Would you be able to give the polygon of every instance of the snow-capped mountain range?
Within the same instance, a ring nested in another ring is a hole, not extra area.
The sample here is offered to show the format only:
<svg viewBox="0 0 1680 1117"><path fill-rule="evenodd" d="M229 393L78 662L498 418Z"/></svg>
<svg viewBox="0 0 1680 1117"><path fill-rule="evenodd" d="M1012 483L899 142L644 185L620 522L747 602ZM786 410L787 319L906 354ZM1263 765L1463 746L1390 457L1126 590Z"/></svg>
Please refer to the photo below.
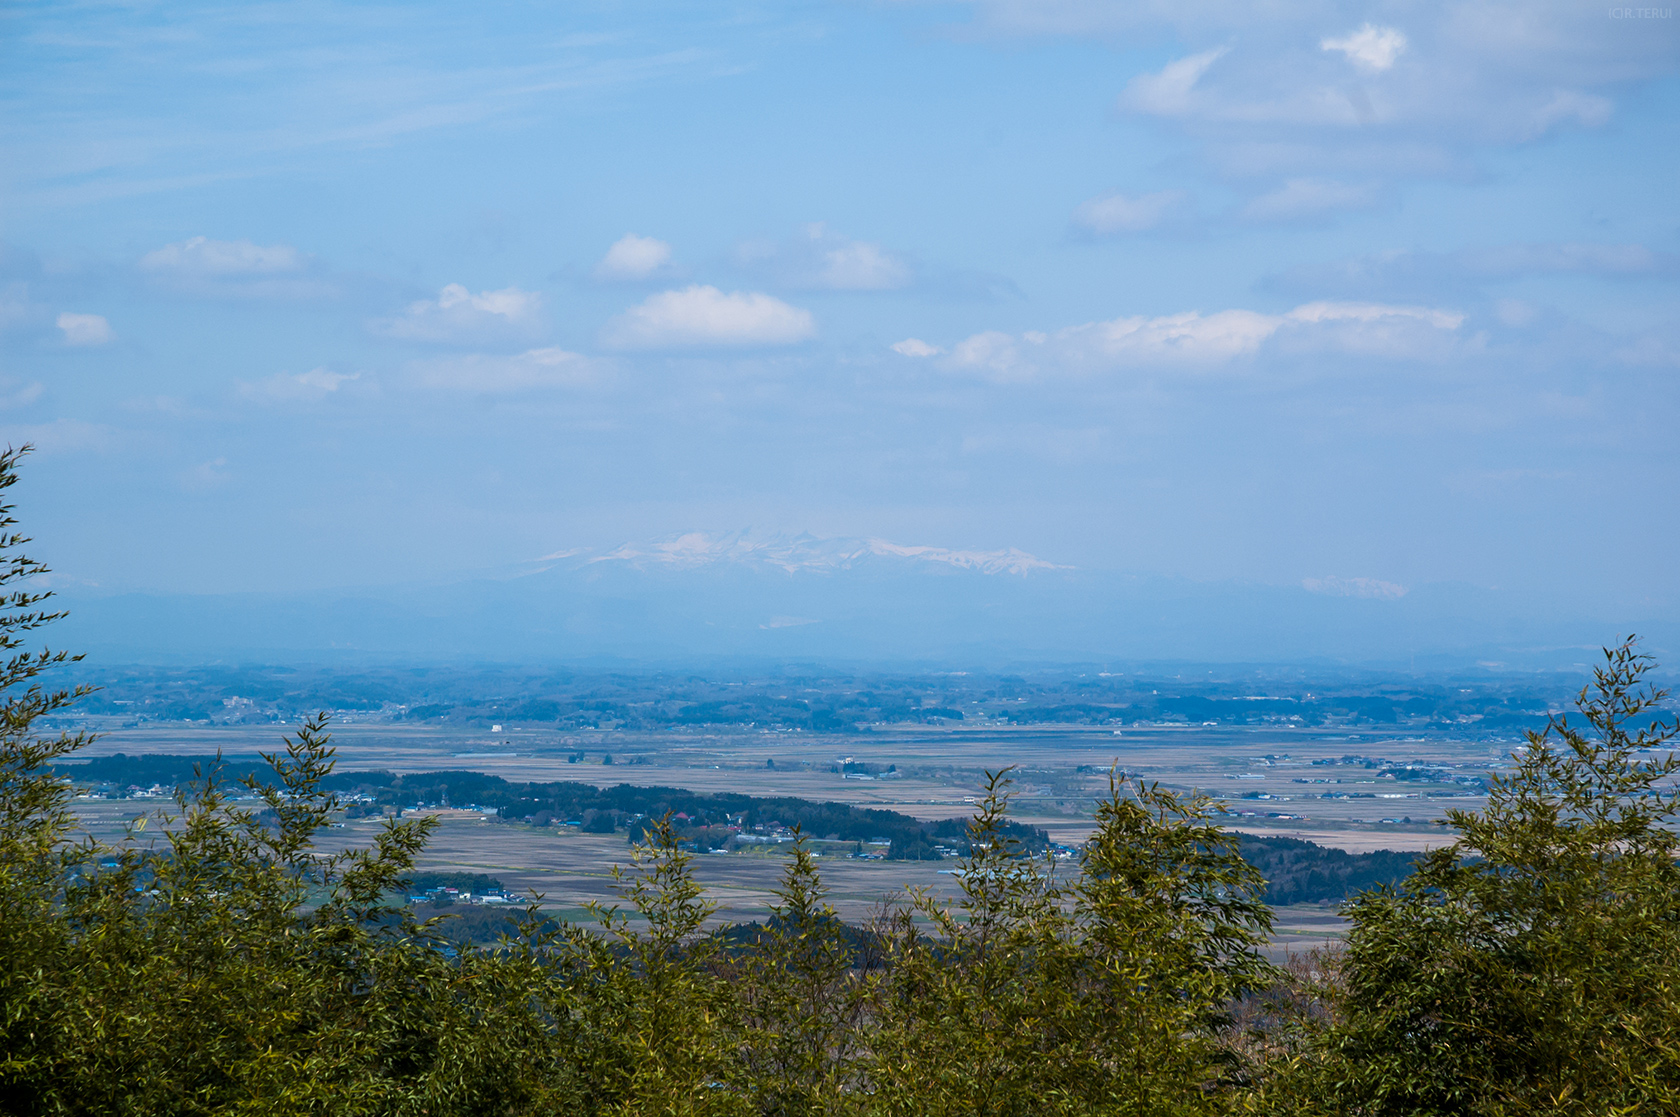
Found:
<svg viewBox="0 0 1680 1117"><path fill-rule="evenodd" d="M1605 631L1635 631L1680 646L1678 630L1640 618L1559 616L1498 592L1448 584L1409 587L1368 577L1312 577L1293 587L1194 581L1061 565L1018 549L966 550L865 539L689 531L649 542L562 551L446 584L380 586L313 594L107 595L65 588L72 614L64 634L112 662L218 658L283 660L328 655L392 661L457 662L464 660L703 664L708 662L989 664L1145 661L1278 663L1322 657L1414 667L1427 661L1571 663Z"/></svg>
<svg viewBox="0 0 1680 1117"><path fill-rule="evenodd" d="M645 543L627 543L606 551L577 548L555 552L535 561L533 573L567 563L582 565L621 563L637 569L691 569L722 564L735 564L789 573L829 573L852 569L872 560L943 566L984 574L1027 576L1034 573L1071 569L1015 548L988 551L951 549L925 545L904 545L880 539L822 538L807 533L754 536L749 528L721 534L692 531Z"/></svg>

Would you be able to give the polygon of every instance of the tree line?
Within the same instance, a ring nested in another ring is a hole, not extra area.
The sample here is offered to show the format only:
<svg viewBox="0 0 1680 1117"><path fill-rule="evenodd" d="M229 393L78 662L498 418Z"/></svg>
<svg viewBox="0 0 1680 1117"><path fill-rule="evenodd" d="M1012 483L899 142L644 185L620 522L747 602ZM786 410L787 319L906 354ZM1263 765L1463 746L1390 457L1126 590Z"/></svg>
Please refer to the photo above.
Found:
<svg viewBox="0 0 1680 1117"><path fill-rule="evenodd" d="M886 841L888 859L938 858L935 847L968 848L966 819L920 820L896 811L790 797L771 797L625 784L605 788L574 781L516 782L478 772L449 771L397 774L381 770L335 771L323 779L322 788L358 798L349 809L352 814L444 802L494 808L503 821L545 826L569 819L596 833L624 829L634 839L645 833L645 821L668 815L681 841L714 838L732 823L746 829L772 823L798 828L814 839L851 842ZM1376 884L1396 882L1410 872L1415 853L1387 850L1353 853L1294 838L1248 835L1240 837L1240 854L1260 871L1270 904L1335 902ZM128 756L120 753L73 764L56 764L53 769L81 786L184 788L209 774L226 783L254 779L272 783L267 766L259 761L158 754ZM1024 852L1041 852L1050 845L1046 830L1006 820L1000 828Z"/></svg>
<svg viewBox="0 0 1680 1117"><path fill-rule="evenodd" d="M1010 723L1022 725L1257 724L1272 722L1356 726L1428 726L1436 733L1544 728L1547 711L1568 702L1567 688L1533 675L1464 674L1408 679L1325 670L1289 679L1240 671L1229 677L1183 678L1177 671L1061 672L1021 676L978 674L955 676L778 672L708 677L670 671L595 673L539 666L364 667L212 666L81 666L74 677L100 688L76 706L85 715L147 721L197 721L249 725L294 722L320 709L489 731L497 723L555 735L607 727L644 731L755 726L829 734L864 733L880 725Z"/></svg>

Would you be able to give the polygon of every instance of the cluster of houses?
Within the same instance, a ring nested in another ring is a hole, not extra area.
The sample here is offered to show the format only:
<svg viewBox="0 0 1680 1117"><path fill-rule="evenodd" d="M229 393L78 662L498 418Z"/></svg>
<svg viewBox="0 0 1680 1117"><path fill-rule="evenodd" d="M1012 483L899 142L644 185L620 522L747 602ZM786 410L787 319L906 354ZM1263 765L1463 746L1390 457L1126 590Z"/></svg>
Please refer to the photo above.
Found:
<svg viewBox="0 0 1680 1117"><path fill-rule="evenodd" d="M407 899L410 904L463 904L494 905L512 902L502 889L491 889L476 893L452 887L439 886L428 889L421 893L409 895Z"/></svg>
<svg viewBox="0 0 1680 1117"><path fill-rule="evenodd" d="M171 799L175 793L173 787L166 787L161 784L155 784L147 788L131 784L124 788L114 784L102 784L82 790L78 793L77 798L106 800L113 799Z"/></svg>

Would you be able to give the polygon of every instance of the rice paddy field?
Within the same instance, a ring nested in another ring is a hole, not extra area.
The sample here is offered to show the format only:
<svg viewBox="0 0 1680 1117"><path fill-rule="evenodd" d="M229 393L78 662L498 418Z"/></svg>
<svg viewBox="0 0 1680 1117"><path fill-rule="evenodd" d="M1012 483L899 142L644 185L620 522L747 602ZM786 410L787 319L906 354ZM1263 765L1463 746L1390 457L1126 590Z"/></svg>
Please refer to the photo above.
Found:
<svg viewBox="0 0 1680 1117"><path fill-rule="evenodd" d="M508 726L495 733L344 719L333 727L340 769L407 773L465 769L519 781L655 786L800 798L895 810L925 820L971 814L988 772L1010 768L1012 818L1048 829L1053 840L1075 846L1090 833L1093 804L1107 791L1111 773L1217 797L1228 811L1227 826L1249 832L1297 837L1355 852L1379 849L1420 850L1451 840L1436 822L1448 808L1478 809L1486 775L1505 764L1517 742L1511 739L1247 727L1072 727L904 728L845 734L753 730L565 733ZM576 917L585 902L614 900L613 866L629 864L625 834L585 834L573 827L533 826L456 808L443 812L421 868L493 874L510 891L540 893L544 908ZM847 920L865 920L916 887L947 898L958 893L952 862L858 860L833 851L819 859L836 907ZM245 757L278 747L284 727L107 727L82 756L153 753ZM763 917L785 862L776 845L698 855L695 869L723 923ZM140 840L156 836L167 800L78 799L83 826L103 838L119 838L137 819L148 818ZM1298 905L1278 909L1278 952L1334 942L1344 928L1332 906ZM370 841L377 819L351 819L330 831L324 844L339 847Z"/></svg>

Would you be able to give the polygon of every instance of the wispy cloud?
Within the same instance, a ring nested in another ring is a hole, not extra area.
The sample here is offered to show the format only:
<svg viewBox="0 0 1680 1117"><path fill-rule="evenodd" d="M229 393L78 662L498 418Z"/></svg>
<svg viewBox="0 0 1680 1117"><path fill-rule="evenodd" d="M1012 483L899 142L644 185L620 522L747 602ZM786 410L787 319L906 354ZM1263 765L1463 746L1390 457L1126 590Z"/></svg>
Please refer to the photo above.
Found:
<svg viewBox="0 0 1680 1117"><path fill-rule="evenodd" d="M0 409L11 409L24 407L39 401L45 387L37 380L14 387L0 384Z"/></svg>
<svg viewBox="0 0 1680 1117"><path fill-rule="evenodd" d="M1203 100L1198 97L1196 87L1209 68L1228 52L1228 48L1222 47L1187 56L1169 63L1158 72L1144 74L1132 79L1118 102L1124 110L1149 115L1171 117L1184 116L1203 110Z"/></svg>
<svg viewBox="0 0 1680 1117"><path fill-rule="evenodd" d="M1081 204L1073 215L1074 225L1087 232L1100 235L1146 231L1160 226L1176 213L1184 209L1188 200L1188 194L1181 190L1167 190L1133 196L1116 192L1095 197Z"/></svg>
<svg viewBox="0 0 1680 1117"><path fill-rule="evenodd" d="M573 352L553 347L534 349L510 356L475 354L419 362L413 366L415 381L423 387L436 390L492 395L515 394L550 389L573 389L596 385L604 379L604 368L601 362Z"/></svg>
<svg viewBox="0 0 1680 1117"><path fill-rule="evenodd" d="M243 397L262 403L308 403L317 402L337 393L347 383L357 381L360 377L359 373L346 374L338 373L324 367L319 367L303 373L293 374L282 373L258 382L239 384L239 392Z"/></svg>
<svg viewBox="0 0 1680 1117"><path fill-rule="evenodd" d="M261 246L247 240L223 241L200 235L159 248L144 255L139 262L141 270L153 273L198 278L267 276L297 272L303 269L305 260L295 248L285 245Z"/></svg>
<svg viewBox="0 0 1680 1117"><path fill-rule="evenodd" d="M199 463L179 473L177 479L182 489L191 492L204 493L219 489L227 485L231 479L228 459L223 455Z"/></svg>
<svg viewBox="0 0 1680 1117"><path fill-rule="evenodd" d="M540 327L542 303L540 294L510 287L473 293L461 284L450 284L441 289L437 298L413 301L400 316L373 320L369 325L372 332L395 339L434 342L463 342L504 334L530 334Z"/></svg>
<svg viewBox="0 0 1680 1117"><path fill-rule="evenodd" d="M1319 302L1302 305L1281 316L1234 308L1205 315L1195 311L1159 317L1128 317L1065 328L1055 333L984 331L954 344L946 355L939 347L895 348L902 354L933 360L946 371L975 374L999 382L1027 381L1058 374L1087 374L1127 368L1206 372L1230 366L1274 342L1296 350L1329 349L1398 358L1426 356L1438 352L1442 335L1452 335L1464 322L1463 314L1428 307Z"/></svg>
<svg viewBox="0 0 1680 1117"><path fill-rule="evenodd" d="M877 244L855 241L820 250L821 263L814 273L812 285L833 290L886 290L902 287L910 283L911 273L908 267Z"/></svg>
<svg viewBox="0 0 1680 1117"><path fill-rule="evenodd" d="M161 288L196 296L291 300L329 297L337 293L337 288L322 276L315 262L293 246L281 244L261 245L248 240L219 240L200 235L153 250L139 258L137 269Z"/></svg>
<svg viewBox="0 0 1680 1117"><path fill-rule="evenodd" d="M1289 180L1277 189L1252 200L1242 209L1242 216L1248 220L1265 222L1297 220L1315 218L1340 210L1365 208L1376 202L1377 190L1373 184L1353 184L1314 178L1298 178Z"/></svg>
<svg viewBox="0 0 1680 1117"><path fill-rule="evenodd" d="M81 347L93 347L105 345L114 340L115 335L107 319L97 314L62 312L57 317L55 325L62 332L66 345Z"/></svg>
<svg viewBox="0 0 1680 1117"><path fill-rule="evenodd" d="M1273 290L1329 293L1370 298L1409 298L1435 293L1470 293L1502 281L1530 277L1577 275L1624 281L1680 279L1680 253L1657 251L1638 243L1566 242L1533 242L1494 245L1443 252L1396 251L1351 257L1320 264L1299 265L1274 275L1264 284Z"/></svg>
<svg viewBox="0 0 1680 1117"><path fill-rule="evenodd" d="M1458 265L1474 275L1506 277L1542 274L1580 274L1610 277L1680 277L1680 256L1672 252L1658 253L1641 244L1615 244L1579 242L1517 244L1462 250L1452 256Z"/></svg>
<svg viewBox="0 0 1680 1117"><path fill-rule="evenodd" d="M40 423L0 426L0 441L15 446L27 443L35 446L39 453L46 455L86 452L107 452L116 448L124 441L122 432L108 425L71 418L59 418Z"/></svg>
<svg viewBox="0 0 1680 1117"><path fill-rule="evenodd" d="M703 81L728 68L719 49L697 40L692 24L668 35L628 37L614 33L532 34L526 24L513 31L490 19L464 24L458 9L374 5L323 7L307 14L263 7L214 12L190 4L140 17L125 8L40 9L11 29L15 40L33 58L44 58L42 98L55 107L50 115L14 115L0 125L0 138L25 169L13 194L32 206L56 207L282 173L301 155L327 149L367 150L434 133L503 120L594 91L678 80ZM182 75L215 110L160 119L158 92L170 90L164 74ZM141 94L117 99L88 92L112 83ZM395 27L400 26L411 49L398 49ZM450 49L428 50L427 37Z"/></svg>
<svg viewBox="0 0 1680 1117"><path fill-rule="evenodd" d="M878 291L904 288L913 282L916 274L910 264L878 243L852 239L831 231L824 222L805 225L800 235L784 241L756 240L737 247L736 261L750 270L762 272L789 286L806 289L845 291Z"/></svg>

